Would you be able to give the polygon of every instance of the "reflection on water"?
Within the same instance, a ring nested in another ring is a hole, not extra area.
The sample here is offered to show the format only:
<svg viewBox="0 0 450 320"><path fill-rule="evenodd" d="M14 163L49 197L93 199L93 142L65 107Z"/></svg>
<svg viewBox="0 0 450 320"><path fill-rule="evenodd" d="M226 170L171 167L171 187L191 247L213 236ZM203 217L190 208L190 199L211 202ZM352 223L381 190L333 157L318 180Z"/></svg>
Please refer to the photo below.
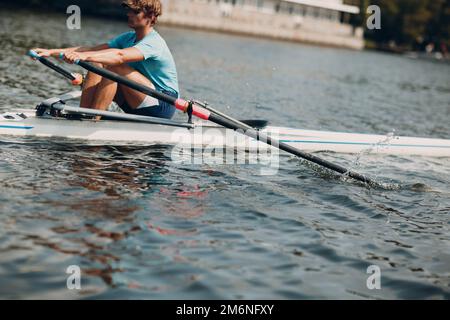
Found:
<svg viewBox="0 0 450 320"><path fill-rule="evenodd" d="M341 184L320 174L315 175L296 159L282 158L283 165L278 175L260 178L257 167L246 165L217 166L185 165L170 161L171 147L163 146L142 147L88 146L56 140L11 139L0 144L1 167L0 178L1 191L0 223L3 227L0 242L2 273L1 297L54 298L133 298L230 298L259 297L310 298L318 296L355 298L398 297L445 297L446 278L441 274L448 258L442 250L449 238L446 217L450 208L448 193L406 190L393 192L366 189L350 184ZM382 264L389 277L385 284L389 291L383 295L376 295L364 288L365 268L371 264ZM72 264L80 265L83 275L82 290L78 292L65 291L65 269ZM403 271L405 281L398 278L386 268ZM321 291L342 282L344 290ZM428 258L440 256L436 263L427 263ZM445 163L435 158L436 169ZM403 291L404 287L416 287L415 291ZM406 168L408 161L398 158ZM326 274L327 282L320 280ZM268 293L262 288L272 288Z"/></svg>
<svg viewBox="0 0 450 320"><path fill-rule="evenodd" d="M110 249L114 244L128 241L138 233L151 232L160 236L194 236L197 232L196 227L185 230L172 229L159 225L158 220L162 209L170 216L186 221L204 216L204 205L198 204L208 198L208 190L194 183L190 184L186 179L178 180L164 178L172 169L167 166L172 148L163 146L145 147L90 147L71 143L61 144L60 141L44 143L24 138L21 145L24 154L15 153L15 159L8 169L9 177L0 180L4 194L7 188L13 195L17 189L35 199L33 214L24 213L14 216L15 228L11 228L9 237L19 237L24 244L22 247L12 246L4 248L5 254L15 250L27 251L37 247L47 248L56 254L67 255L81 260L85 266L82 272L87 276L98 277L107 285L113 287L117 286L114 276L123 272L121 256L111 253ZM1 150L2 159L8 159L9 151L17 149L15 143L4 143ZM26 227L32 221L40 221L49 228L43 234L41 229L35 230ZM9 179L15 174L20 172L21 180ZM23 186L24 177L34 181ZM142 287L138 282L133 282L130 286L136 288ZM8 215L9 208L2 208L2 212ZM175 260L182 261L183 257L178 254ZM134 253L139 253L140 249L136 247ZM10 200L20 202L20 198Z"/></svg>

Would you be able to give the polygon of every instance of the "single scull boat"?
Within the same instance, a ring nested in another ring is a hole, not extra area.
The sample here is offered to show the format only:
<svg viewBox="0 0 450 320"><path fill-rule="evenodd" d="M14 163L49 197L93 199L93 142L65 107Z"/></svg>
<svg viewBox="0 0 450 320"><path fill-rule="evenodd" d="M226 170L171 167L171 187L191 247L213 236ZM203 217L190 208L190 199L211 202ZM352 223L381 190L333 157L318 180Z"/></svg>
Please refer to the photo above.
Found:
<svg viewBox="0 0 450 320"><path fill-rule="evenodd" d="M0 120L0 134L11 134L42 136L57 136L71 138L89 138L95 140L114 140L139 141L143 139L146 143L181 144L187 143L195 147L198 141L204 146L206 137L206 146L232 147L237 148L244 146L250 150L261 145L283 151L343 175L372 186L382 187L383 185L371 178L310 153L301 148L305 146L321 145L320 150L335 150L324 145L348 145L344 148L356 148L351 152L362 152L361 147L372 145L371 149L377 149L377 144L384 148L388 146L380 136L354 135L352 142L345 138L349 134L298 130L285 128L256 126L254 121L247 123L235 119L197 101L186 100L168 95L85 61L78 60L74 62L86 70L172 105L188 115L188 122L184 123L163 119L104 111L69 106L66 102L78 97L79 93L72 94L47 100L38 106L35 114L26 111L13 114L4 114ZM438 141L431 139L405 138L398 148L403 149L417 150L429 149L427 155L432 153L435 155L446 149L446 151L438 156L447 156L449 144L446 140ZM28 51L30 56L73 81L77 78L67 70L57 65L33 51ZM214 124L205 131L204 126L191 122L194 117ZM103 121L82 121L85 115L90 116L102 117ZM113 122L104 118L122 121L122 123ZM124 121L135 121L132 126ZM61 126L57 126L55 121L60 121ZM244 141L243 145L238 141Z"/></svg>
<svg viewBox="0 0 450 320"><path fill-rule="evenodd" d="M130 143L176 145L215 148L219 147L252 150L267 148L267 145L215 124L210 124L204 121L197 121L193 123L181 122L133 115L105 112L106 120L95 121L87 117L73 117L74 113L87 115L91 112L98 115L98 111L78 108L75 103L82 91L74 91L69 93L43 101L36 110L26 109L0 114L0 135L40 137L57 137L89 141L93 143L126 144ZM364 152L374 154L399 155L417 155L435 157L450 157L450 140L362 134L308 130L280 127L266 126L266 121L244 121L264 133L276 137L279 141L309 152L327 151L339 153L359 153ZM49 112L53 109L59 112Z"/></svg>

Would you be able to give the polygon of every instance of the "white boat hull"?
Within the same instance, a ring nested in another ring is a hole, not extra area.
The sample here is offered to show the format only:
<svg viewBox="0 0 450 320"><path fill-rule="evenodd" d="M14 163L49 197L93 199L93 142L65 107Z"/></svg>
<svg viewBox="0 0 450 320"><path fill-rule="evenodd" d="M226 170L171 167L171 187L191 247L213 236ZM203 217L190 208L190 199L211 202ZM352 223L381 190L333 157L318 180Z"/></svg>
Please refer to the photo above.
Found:
<svg viewBox="0 0 450 320"><path fill-rule="evenodd" d="M193 129L179 128L160 125L133 122L115 121L69 120L62 118L45 118L35 117L33 110L22 110L18 112L0 115L0 135L21 136L46 138L55 137L87 141L91 144L143 144L148 145L157 144L199 147L222 147L252 150L268 148L265 144L246 137L230 130L213 125L200 125ZM450 140L406 137L391 137L380 135L356 134L307 130L277 127L266 127L262 132L269 134L283 142L308 152L325 151L354 154L364 152L375 154L404 155L420 155L434 157L450 157Z"/></svg>

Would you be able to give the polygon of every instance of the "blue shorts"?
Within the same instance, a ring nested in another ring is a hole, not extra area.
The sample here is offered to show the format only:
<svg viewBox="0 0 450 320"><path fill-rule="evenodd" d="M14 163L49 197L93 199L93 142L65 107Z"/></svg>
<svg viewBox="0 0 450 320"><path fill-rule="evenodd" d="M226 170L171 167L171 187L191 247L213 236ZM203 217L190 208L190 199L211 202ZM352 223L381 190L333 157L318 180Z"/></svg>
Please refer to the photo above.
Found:
<svg viewBox="0 0 450 320"><path fill-rule="evenodd" d="M134 109L130 107L125 103L119 106L125 113L139 115L155 117L162 118L171 119L174 115L176 110L175 106L172 105L164 101L159 101L159 105L150 106L137 109ZM178 98L178 94L165 90L161 92L173 97Z"/></svg>

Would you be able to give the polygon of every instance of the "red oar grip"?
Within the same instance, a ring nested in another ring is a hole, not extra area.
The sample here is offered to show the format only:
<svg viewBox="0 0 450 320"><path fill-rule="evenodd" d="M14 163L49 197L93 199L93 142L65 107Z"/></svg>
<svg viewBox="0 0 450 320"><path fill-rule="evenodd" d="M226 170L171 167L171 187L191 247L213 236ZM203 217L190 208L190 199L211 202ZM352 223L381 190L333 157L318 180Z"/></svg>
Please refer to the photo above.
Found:
<svg viewBox="0 0 450 320"><path fill-rule="evenodd" d="M72 75L76 78L73 80L72 81L72 85L82 85L83 81L83 76L80 74L76 73Z"/></svg>
<svg viewBox="0 0 450 320"><path fill-rule="evenodd" d="M194 104L193 107L192 114L195 116L204 120L208 120L210 117L211 113L207 110ZM177 99L175 102L175 107L179 110L186 113L188 110L189 106L189 102L183 99Z"/></svg>

